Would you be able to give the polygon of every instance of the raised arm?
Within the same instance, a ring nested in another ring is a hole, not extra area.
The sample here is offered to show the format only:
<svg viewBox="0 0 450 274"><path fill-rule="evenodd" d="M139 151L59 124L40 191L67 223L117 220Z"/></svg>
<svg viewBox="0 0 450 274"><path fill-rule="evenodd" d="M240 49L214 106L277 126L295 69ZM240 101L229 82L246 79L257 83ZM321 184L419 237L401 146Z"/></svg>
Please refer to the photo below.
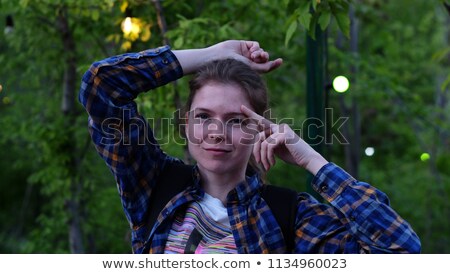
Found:
<svg viewBox="0 0 450 274"><path fill-rule="evenodd" d="M282 63L282 59L270 60L269 54L260 47L259 43L254 41L232 40L228 40L206 48L199 49L175 50L173 52L183 68L184 74L188 74L195 73L198 69L200 67L207 62L219 59L233 58L241 61L247 64L255 70L262 73L270 71L279 67Z"/></svg>
<svg viewBox="0 0 450 274"><path fill-rule="evenodd" d="M182 76L182 70L176 58L167 46L155 49L147 50L139 53L125 54L108 58L93 64L85 74L82 80L79 99L89 115L88 125L92 140L99 154L110 168L115 177L118 189L127 218L133 227L139 227L145 220L146 210L148 206L148 198L155 183L159 171L167 161L173 160L165 155L154 138L152 130L144 117L140 115L134 100L140 93L168 83Z"/></svg>
<svg viewBox="0 0 450 274"><path fill-rule="evenodd" d="M304 193L300 194L296 222L296 242L295 253L420 253L420 240L409 224L390 207L388 198L383 192L368 184L355 179L338 166L326 160L305 142L287 125L278 125L257 114L244 106L240 107L245 115L256 122L260 131L253 151L256 161L262 163L266 170L275 165L275 155L286 162L306 169L315 176L312 182L313 187L331 206L320 203L312 197Z"/></svg>

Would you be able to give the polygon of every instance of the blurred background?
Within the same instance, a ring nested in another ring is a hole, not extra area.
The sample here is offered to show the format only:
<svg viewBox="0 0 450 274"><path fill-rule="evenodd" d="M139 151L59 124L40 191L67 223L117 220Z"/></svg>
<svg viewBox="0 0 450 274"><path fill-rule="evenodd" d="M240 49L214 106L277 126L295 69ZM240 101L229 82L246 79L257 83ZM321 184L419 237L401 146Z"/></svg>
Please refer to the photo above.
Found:
<svg viewBox="0 0 450 274"><path fill-rule="evenodd" d="M288 123L319 151L360 180L369 182L387 194L394 209L410 223L421 239L424 253L450 253L450 69L450 3L442 0L320 0L228 0L163 0L97 0L0 0L0 253L131 253L128 224L123 213L113 176L95 151L87 131L87 115L77 99L82 75L94 61L110 56L169 44L176 49L208 46L226 39L255 39L274 57L282 57L285 62L281 68L265 76L270 92L273 117ZM187 95L187 78L142 95L137 100L141 113L150 118L158 139L167 152L181 158L187 158L176 127L164 122L162 118L173 118ZM268 174L269 183L311 192L308 173L279 162ZM333 81L338 76L344 76L347 81Z"/></svg>

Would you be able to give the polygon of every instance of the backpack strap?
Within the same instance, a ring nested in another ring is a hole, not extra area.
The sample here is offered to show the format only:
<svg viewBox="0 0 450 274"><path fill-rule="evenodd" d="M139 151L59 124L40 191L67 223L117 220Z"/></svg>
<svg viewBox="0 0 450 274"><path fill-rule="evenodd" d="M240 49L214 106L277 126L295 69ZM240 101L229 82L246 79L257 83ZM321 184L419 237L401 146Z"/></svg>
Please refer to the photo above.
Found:
<svg viewBox="0 0 450 274"><path fill-rule="evenodd" d="M294 249L295 239L295 222L297 210L297 192L288 188L271 185L264 185L261 194L262 198L266 201L274 216L280 226L285 241L287 253L291 253Z"/></svg>
<svg viewBox="0 0 450 274"><path fill-rule="evenodd" d="M160 213L171 199L176 195L185 190L188 186L193 184L194 180L193 179L192 172L193 166L180 163L167 163L164 168L158 176L158 181L155 187L152 191L149 208L148 223L151 230L155 224L158 217Z"/></svg>

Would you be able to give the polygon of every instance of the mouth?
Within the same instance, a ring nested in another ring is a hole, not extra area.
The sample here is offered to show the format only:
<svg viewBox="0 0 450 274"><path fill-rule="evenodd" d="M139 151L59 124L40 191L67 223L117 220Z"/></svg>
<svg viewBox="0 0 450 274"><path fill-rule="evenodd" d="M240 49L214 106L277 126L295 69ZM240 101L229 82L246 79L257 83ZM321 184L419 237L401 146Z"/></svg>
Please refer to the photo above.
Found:
<svg viewBox="0 0 450 274"><path fill-rule="evenodd" d="M221 155L226 154L232 151L226 149L220 148L205 148L204 150L214 155Z"/></svg>

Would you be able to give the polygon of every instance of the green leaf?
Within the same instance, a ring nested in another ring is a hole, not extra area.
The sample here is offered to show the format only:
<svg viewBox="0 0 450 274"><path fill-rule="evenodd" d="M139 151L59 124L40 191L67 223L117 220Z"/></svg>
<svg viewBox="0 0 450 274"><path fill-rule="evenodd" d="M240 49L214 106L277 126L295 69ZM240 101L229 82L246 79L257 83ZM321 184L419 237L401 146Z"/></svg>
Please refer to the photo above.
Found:
<svg viewBox="0 0 450 274"><path fill-rule="evenodd" d="M93 11L92 9L91 17L94 21L98 21L98 20L100 16L100 11L96 9L94 9Z"/></svg>
<svg viewBox="0 0 450 274"><path fill-rule="evenodd" d="M320 0L313 0L312 3L312 7L315 12L317 10L317 6L320 2Z"/></svg>
<svg viewBox="0 0 450 274"><path fill-rule="evenodd" d="M313 40L315 40L316 28L317 23L318 19L318 16L316 15L314 16L312 16L308 29L308 33Z"/></svg>
<svg viewBox="0 0 450 274"><path fill-rule="evenodd" d="M348 14L349 10L349 4L344 1L340 1L342 2L330 3L332 2L329 3L331 10L332 13L336 19L337 22L340 29L345 36L349 38L350 36L350 19Z"/></svg>
<svg viewBox="0 0 450 274"><path fill-rule="evenodd" d="M445 60L446 60L448 54L449 56L450 52L450 46L445 48L441 50L440 50L433 54L432 59L433 61L437 61L439 62Z"/></svg>
<svg viewBox="0 0 450 274"><path fill-rule="evenodd" d="M285 45L286 47L288 43L292 37L297 28L297 22L295 19L289 26L286 32L285 41Z"/></svg>
<svg viewBox="0 0 450 274"><path fill-rule="evenodd" d="M309 12L308 14L304 14L299 16L298 20L303 27L305 27L305 29L309 30L312 17L312 16Z"/></svg>
<svg viewBox="0 0 450 274"><path fill-rule="evenodd" d="M441 86L441 91L445 91L446 88L450 86L450 74L449 74L446 79Z"/></svg>
<svg viewBox="0 0 450 274"><path fill-rule="evenodd" d="M184 38L181 36L177 38L174 43L174 48L178 48L176 49L182 48L182 47L184 43Z"/></svg>
<svg viewBox="0 0 450 274"><path fill-rule="evenodd" d="M301 16L302 15L310 14L310 2L308 1L303 1L303 2L299 7L298 9Z"/></svg>
<svg viewBox="0 0 450 274"><path fill-rule="evenodd" d="M22 8L26 8L28 6L29 2L29 0L21 0L20 3L20 4Z"/></svg>
<svg viewBox="0 0 450 274"><path fill-rule="evenodd" d="M350 19L347 12L341 10L336 13L334 13L334 15L338 24L339 27L342 32L346 37L350 37Z"/></svg>
<svg viewBox="0 0 450 274"><path fill-rule="evenodd" d="M331 19L331 12L329 10L325 10L320 16L318 20L318 22L322 30L325 30L329 24Z"/></svg>

